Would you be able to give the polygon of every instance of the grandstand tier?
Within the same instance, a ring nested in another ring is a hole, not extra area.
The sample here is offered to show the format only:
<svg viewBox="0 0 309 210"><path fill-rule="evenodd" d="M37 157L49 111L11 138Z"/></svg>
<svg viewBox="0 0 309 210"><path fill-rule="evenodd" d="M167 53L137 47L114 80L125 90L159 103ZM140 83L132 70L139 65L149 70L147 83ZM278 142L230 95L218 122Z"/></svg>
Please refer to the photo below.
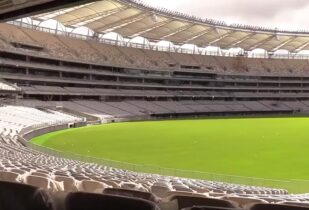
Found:
<svg viewBox="0 0 309 210"><path fill-rule="evenodd" d="M23 28L8 24L0 24L5 30L0 32L2 46L1 51L1 78L12 84L17 84L21 89L24 98L47 100L93 99L98 100L146 100L244 100L248 101L257 100L288 100L292 101L308 99L308 89L307 60L302 59L298 60L255 58L247 58L243 57L233 58L221 56L195 55L172 52L164 52L111 45L100 43L92 44L93 40L84 40L60 35L56 36L49 33ZM165 60L161 61L163 56Z"/></svg>
<svg viewBox="0 0 309 210"><path fill-rule="evenodd" d="M51 17L67 27L78 28L82 22L95 32L90 36L49 29L42 26L26 23L22 20L0 23L0 203L0 209L55 209L59 210L72 209L128 209L196 210L203 209L233 210L240 209L261 210L270 209L309 209L309 194L296 195L290 194L284 189L250 186L215 181L184 178L134 172L127 170L42 152L38 149L30 146L29 141L32 137L57 130L107 122L184 117L266 115L282 114L292 116L309 114L309 61L296 53L309 47L308 32L274 31L269 29L230 25L210 20L203 20L149 7L137 1L120 0L80 1L37 1L28 1L24 0L15 11L6 9L18 1L5 1L0 4L0 17L19 14L18 10L24 6L33 6L48 2L55 6L59 3L74 4L72 9L63 8L58 11L35 15L31 18L37 21L47 20ZM214 44L224 49L236 45L243 48L246 53L226 56L219 53L213 55L203 52L191 52L181 49L168 49L116 40L108 40L101 37L102 33L109 33L111 29L125 37L143 36L151 41L156 41L164 39L178 44L189 43L200 45L204 43ZM258 46L272 52L285 48L295 56L280 58L268 55L255 58L246 54Z"/></svg>

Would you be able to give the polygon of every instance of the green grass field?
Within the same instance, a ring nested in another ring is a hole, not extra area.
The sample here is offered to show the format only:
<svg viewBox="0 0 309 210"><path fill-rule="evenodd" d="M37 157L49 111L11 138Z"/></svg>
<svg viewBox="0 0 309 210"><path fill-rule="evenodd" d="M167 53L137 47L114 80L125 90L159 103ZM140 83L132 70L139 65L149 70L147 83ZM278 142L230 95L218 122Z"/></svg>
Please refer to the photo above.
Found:
<svg viewBox="0 0 309 210"><path fill-rule="evenodd" d="M284 182L246 179L241 177L226 177L219 175L199 174L205 178L248 184L284 187L294 192L309 192L309 176L309 118L250 118L248 119L219 119L140 122L118 123L67 130L48 134L33 139L33 143L58 150L89 156L143 165L155 166L165 168L186 170L258 178L278 180L287 180ZM186 173L186 176L198 176L193 173Z"/></svg>

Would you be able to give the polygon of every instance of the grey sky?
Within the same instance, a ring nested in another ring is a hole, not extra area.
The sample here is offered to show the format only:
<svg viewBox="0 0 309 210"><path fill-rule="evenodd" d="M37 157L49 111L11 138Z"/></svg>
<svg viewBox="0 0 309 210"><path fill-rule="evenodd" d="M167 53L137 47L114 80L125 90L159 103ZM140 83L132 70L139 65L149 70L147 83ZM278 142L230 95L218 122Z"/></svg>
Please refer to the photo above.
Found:
<svg viewBox="0 0 309 210"><path fill-rule="evenodd" d="M222 20L228 23L239 23L253 25L270 27L274 28L277 27L283 29L290 29L294 30L303 29L309 30L309 0L143 0L144 2L152 5L166 8L171 10L178 11L197 16L206 18L210 18L218 20Z"/></svg>

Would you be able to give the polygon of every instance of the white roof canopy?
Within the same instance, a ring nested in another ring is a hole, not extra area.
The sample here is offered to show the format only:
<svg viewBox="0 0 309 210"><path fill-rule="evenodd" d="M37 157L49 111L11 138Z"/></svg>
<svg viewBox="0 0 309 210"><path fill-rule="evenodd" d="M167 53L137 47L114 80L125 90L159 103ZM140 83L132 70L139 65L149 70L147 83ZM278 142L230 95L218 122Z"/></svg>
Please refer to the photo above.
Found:
<svg viewBox="0 0 309 210"><path fill-rule="evenodd" d="M247 51L251 51L255 49L263 49L269 52L274 52L280 50L288 50L289 52L296 53L305 50L309 50L309 32L281 31L256 27L240 25L228 25L223 22L202 19L163 9L156 9L131 0L101 0L90 3L43 14L32 17L34 19L43 21L49 19L57 20L65 26L71 28L86 27L95 32L103 34L114 32L125 38L131 39L138 36L143 37L150 41L155 42L166 40L178 45L191 44L199 47L216 46L222 49L241 48Z"/></svg>

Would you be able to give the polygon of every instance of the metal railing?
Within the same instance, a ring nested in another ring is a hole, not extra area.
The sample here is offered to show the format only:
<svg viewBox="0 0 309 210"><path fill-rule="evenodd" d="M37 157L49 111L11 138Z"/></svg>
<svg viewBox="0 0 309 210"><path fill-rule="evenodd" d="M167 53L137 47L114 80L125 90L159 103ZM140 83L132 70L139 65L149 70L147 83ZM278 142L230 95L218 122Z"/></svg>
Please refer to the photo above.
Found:
<svg viewBox="0 0 309 210"><path fill-rule="evenodd" d="M184 170L170 168L166 168L158 166L137 164L130 163L124 162L101 158L97 158L89 156L81 155L70 152L57 150L42 146L36 144L32 142L27 142L27 146L32 149L39 151L46 154L58 157L81 161L82 162L93 163L113 168L122 169L126 171L156 175L160 175L178 177L188 178L220 182L231 184L253 186L269 188L284 189L288 190L291 193L309 193L309 180L282 180L261 178L240 176L196 171Z"/></svg>

